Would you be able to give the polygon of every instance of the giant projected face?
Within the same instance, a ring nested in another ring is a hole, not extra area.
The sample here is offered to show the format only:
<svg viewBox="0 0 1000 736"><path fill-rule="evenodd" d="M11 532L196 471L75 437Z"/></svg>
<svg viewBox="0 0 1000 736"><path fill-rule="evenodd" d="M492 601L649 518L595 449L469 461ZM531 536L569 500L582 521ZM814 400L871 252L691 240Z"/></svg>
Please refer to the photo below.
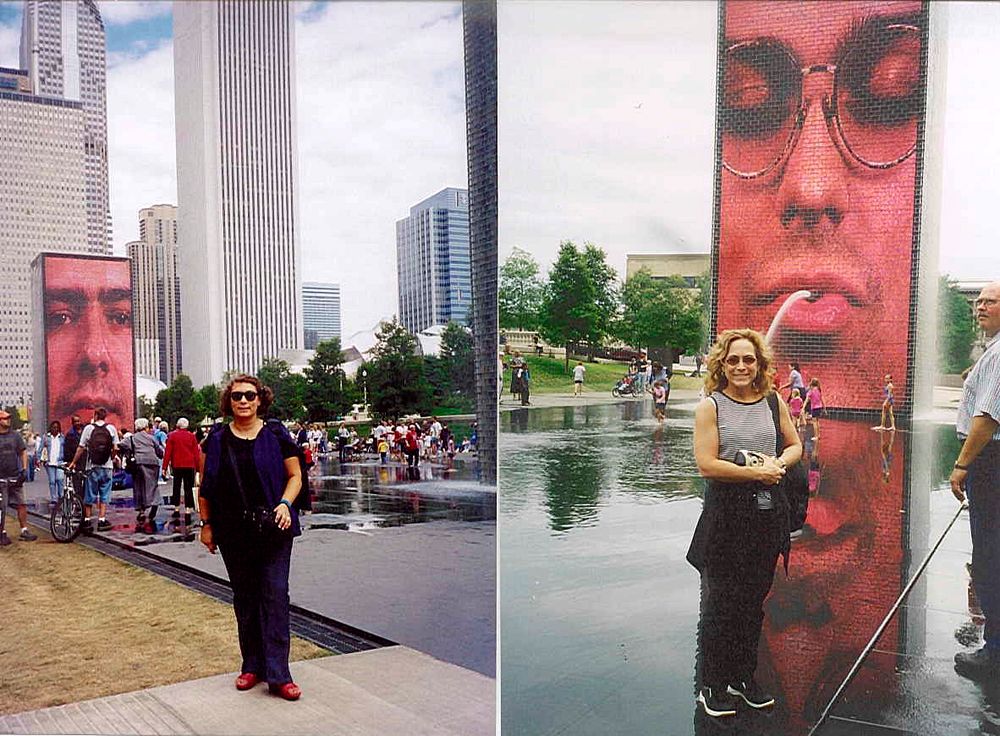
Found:
<svg viewBox="0 0 1000 736"><path fill-rule="evenodd" d="M779 366L798 361L806 380L820 378L827 406L877 410L884 373L899 377L896 394L906 401L907 351L910 319L915 187L925 86L923 59L925 16L920 2L750 2L730 2L725 6L723 43L725 63L718 111L722 158L718 246L718 330L743 326L767 331L784 301L797 290L809 290L811 298L792 302L771 339Z"/></svg>
<svg viewBox="0 0 1000 736"><path fill-rule="evenodd" d="M131 427L133 420L134 380L131 277L129 261L120 259L46 256L44 263L44 316L47 374L48 420L61 422L65 428L71 425L71 416L78 413L86 422L92 418L94 407L103 406L108 410L108 421L118 427Z"/></svg>

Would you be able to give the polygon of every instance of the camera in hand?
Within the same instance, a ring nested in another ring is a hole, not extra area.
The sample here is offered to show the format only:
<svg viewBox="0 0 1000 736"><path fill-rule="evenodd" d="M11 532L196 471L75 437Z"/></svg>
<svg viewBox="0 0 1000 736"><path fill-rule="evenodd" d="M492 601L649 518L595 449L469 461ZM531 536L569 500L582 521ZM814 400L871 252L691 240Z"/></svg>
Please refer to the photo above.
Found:
<svg viewBox="0 0 1000 736"><path fill-rule="evenodd" d="M734 461L737 466L752 467L758 467L764 465L766 457L764 454L748 450L736 450ZM770 488L761 487L754 493L758 510L769 510L773 508L773 502Z"/></svg>

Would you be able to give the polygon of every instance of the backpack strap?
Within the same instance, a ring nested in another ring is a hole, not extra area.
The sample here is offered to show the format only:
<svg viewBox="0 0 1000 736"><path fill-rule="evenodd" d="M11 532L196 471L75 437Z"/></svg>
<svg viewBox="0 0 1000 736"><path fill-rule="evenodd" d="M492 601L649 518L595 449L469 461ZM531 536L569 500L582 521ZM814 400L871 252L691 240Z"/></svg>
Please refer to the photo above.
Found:
<svg viewBox="0 0 1000 736"><path fill-rule="evenodd" d="M784 448L782 440L782 434L780 426L780 411L777 393L771 392L767 397L767 402L771 411L776 434L776 444L775 457L779 457Z"/></svg>

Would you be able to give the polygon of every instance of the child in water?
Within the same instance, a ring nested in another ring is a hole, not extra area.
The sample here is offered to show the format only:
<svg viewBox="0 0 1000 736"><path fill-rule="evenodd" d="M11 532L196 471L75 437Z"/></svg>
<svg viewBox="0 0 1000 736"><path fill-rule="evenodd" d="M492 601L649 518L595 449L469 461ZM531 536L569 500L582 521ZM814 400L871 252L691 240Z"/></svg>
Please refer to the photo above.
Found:
<svg viewBox="0 0 1000 736"><path fill-rule="evenodd" d="M803 423L802 419L803 399L798 388L794 388L791 393L791 397L788 404L790 413L794 421L796 428L800 428Z"/></svg>

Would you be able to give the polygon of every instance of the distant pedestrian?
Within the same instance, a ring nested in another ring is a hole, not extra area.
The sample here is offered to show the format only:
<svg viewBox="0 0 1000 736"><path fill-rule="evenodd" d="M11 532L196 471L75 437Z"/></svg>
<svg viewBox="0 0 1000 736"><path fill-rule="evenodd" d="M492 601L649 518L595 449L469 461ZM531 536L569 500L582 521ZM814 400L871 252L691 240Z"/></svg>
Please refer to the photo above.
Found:
<svg viewBox="0 0 1000 736"><path fill-rule="evenodd" d="M337 435L338 443L338 458L340 463L346 463L348 460L348 448L350 437L350 433L346 426L346 422L341 422ZM298 444L301 446L301 442Z"/></svg>
<svg viewBox="0 0 1000 736"><path fill-rule="evenodd" d="M695 371L691 373L691 377L701 377L701 369L703 361L703 357L701 352L696 353L694 358L695 366Z"/></svg>
<svg viewBox="0 0 1000 736"><path fill-rule="evenodd" d="M824 415L825 411L823 398L820 383L817 378L811 379L809 388L806 393L805 406L808 413L813 430L813 439L817 440L820 438L819 421Z"/></svg>
<svg viewBox="0 0 1000 736"><path fill-rule="evenodd" d="M157 485L164 451L153 433L148 419L140 418L135 421L135 432L121 442L119 448L122 455L132 455L135 459L136 468L131 472L133 484L133 497L136 514L135 533L155 534L156 530L155 520L159 501L159 491Z"/></svg>
<svg viewBox="0 0 1000 736"><path fill-rule="evenodd" d="M665 419L666 413L667 394L662 381L656 380L653 384L652 394L654 405L654 415L659 423Z"/></svg>
<svg viewBox="0 0 1000 736"><path fill-rule="evenodd" d="M526 364L521 367L519 376L520 398L522 407L530 405L530 372L529 368Z"/></svg>
<svg viewBox="0 0 1000 736"><path fill-rule="evenodd" d="M885 383L883 389L883 401L881 409L881 414L880 425L875 429L895 429L894 408L894 388L890 374L886 374L884 379Z"/></svg>
<svg viewBox="0 0 1000 736"><path fill-rule="evenodd" d="M164 475L169 468L172 474L172 492L171 501L174 508L172 518L179 523L182 510L184 514L184 527L190 526L194 503L193 490L196 472L200 458L200 450L196 435L189 431L189 422L187 418L181 417L176 421L175 430L168 435L162 465Z"/></svg>
<svg viewBox="0 0 1000 736"><path fill-rule="evenodd" d="M11 430L11 416L6 410L0 410L0 477L14 480L7 486L5 502L8 506L15 509L21 529L20 537L21 541L33 541L38 538L27 528L27 509L23 489L23 482L27 476L28 466L28 457L26 444L21 434ZM0 546L6 546L12 543L4 529L0 529Z"/></svg>
<svg viewBox="0 0 1000 736"><path fill-rule="evenodd" d="M791 396L791 389L799 389L800 395L805 396L807 392L802 375L797 362L793 362L789 364L789 377L787 382L778 387L778 392L789 388L789 400Z"/></svg>
<svg viewBox="0 0 1000 736"><path fill-rule="evenodd" d="M42 447L39 457L39 461L45 468L49 487L50 501L53 504L57 503L61 495L64 482L64 472L59 466L64 463L65 437L61 431L61 425L59 421L52 421L49 426L48 431L42 441Z"/></svg>
<svg viewBox="0 0 1000 736"><path fill-rule="evenodd" d="M586 368L582 362L578 362L577 366L575 366L573 370L574 390L574 396L580 396L581 394L585 376Z"/></svg>
<svg viewBox="0 0 1000 736"><path fill-rule="evenodd" d="M797 429L801 427L803 423L803 411L804 401L798 388L791 390L791 397L788 405L791 416Z"/></svg>

